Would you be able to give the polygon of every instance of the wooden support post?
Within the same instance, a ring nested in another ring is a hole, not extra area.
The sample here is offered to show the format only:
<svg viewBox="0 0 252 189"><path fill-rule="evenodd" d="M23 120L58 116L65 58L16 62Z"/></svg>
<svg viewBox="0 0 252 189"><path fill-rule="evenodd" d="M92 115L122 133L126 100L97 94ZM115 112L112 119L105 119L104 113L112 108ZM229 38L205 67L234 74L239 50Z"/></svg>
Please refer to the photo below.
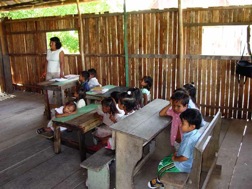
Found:
<svg viewBox="0 0 252 189"><path fill-rule="evenodd" d="M81 13L79 4L79 0L76 0L78 12L79 19L80 31L80 35L79 33L80 39L80 50L81 60L82 70L86 70L84 60L84 38L83 23Z"/></svg>
<svg viewBox="0 0 252 189"><path fill-rule="evenodd" d="M2 86L2 90L0 87L0 92L4 92L11 93L13 92L12 80L11 69L9 56L7 50L6 36L4 39L3 23L1 19L0 20L0 67L1 65L0 71L0 75L3 75L3 81L1 82L0 83L4 82L4 85Z"/></svg>
<svg viewBox="0 0 252 189"><path fill-rule="evenodd" d="M127 19L126 4L126 0L124 0L124 43L125 59L125 75L126 85L128 88L129 84L129 68L128 61L129 63L128 58L128 42L127 38L128 34L127 29Z"/></svg>
<svg viewBox="0 0 252 189"><path fill-rule="evenodd" d="M178 0L179 16L178 15L179 19L179 38L178 36L179 44L179 57L178 62L179 67L178 71L179 69L178 78L178 85L179 87L183 86L184 80L184 74L183 57L183 15L182 4L182 0Z"/></svg>

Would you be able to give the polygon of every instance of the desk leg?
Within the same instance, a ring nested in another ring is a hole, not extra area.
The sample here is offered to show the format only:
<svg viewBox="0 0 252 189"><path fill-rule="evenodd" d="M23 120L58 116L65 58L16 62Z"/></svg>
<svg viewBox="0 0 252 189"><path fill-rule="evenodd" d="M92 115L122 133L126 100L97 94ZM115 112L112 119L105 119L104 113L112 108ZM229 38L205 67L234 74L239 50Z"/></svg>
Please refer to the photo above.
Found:
<svg viewBox="0 0 252 189"><path fill-rule="evenodd" d="M167 127L155 137L155 142L156 142L154 154L153 153L152 158L159 160L161 160L166 156L170 155L172 153L172 149L170 143L170 126Z"/></svg>
<svg viewBox="0 0 252 189"><path fill-rule="evenodd" d="M48 91L47 90L43 90L44 94L45 108L46 113L47 115L47 119L50 120L51 118L51 113L49 100L48 95Z"/></svg>
<svg viewBox="0 0 252 189"><path fill-rule="evenodd" d="M65 105L66 101L65 96L65 90L61 90L61 97L62 105Z"/></svg>
<svg viewBox="0 0 252 189"><path fill-rule="evenodd" d="M58 126L54 123L53 122L54 134L54 152L57 154L61 152L61 137L60 126Z"/></svg>
<svg viewBox="0 0 252 189"><path fill-rule="evenodd" d="M133 175L135 167L138 161L141 159L143 150L143 141L139 139L123 133L117 132L116 133L116 189L132 189L134 188L133 183Z"/></svg>
<svg viewBox="0 0 252 189"><path fill-rule="evenodd" d="M80 152L81 162L85 160L86 158L86 152L85 137L85 133L83 133L80 131L78 131L79 144L79 148Z"/></svg>

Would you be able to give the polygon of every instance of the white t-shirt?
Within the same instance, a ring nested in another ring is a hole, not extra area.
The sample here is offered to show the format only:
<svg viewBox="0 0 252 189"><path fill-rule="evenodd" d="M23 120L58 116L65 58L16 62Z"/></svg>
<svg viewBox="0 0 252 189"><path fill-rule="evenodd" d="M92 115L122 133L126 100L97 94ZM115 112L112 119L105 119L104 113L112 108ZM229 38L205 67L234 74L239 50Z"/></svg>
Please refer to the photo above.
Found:
<svg viewBox="0 0 252 189"><path fill-rule="evenodd" d="M63 114L63 112L64 106L62 106L58 108L53 109L55 110L55 114L56 114L56 112L59 114ZM49 127L53 130L54 130L53 126L53 122L52 121L55 117L55 115L54 115L50 121L48 123L47 127ZM60 127L60 131L63 131L67 129L67 128L64 127Z"/></svg>
<svg viewBox="0 0 252 189"><path fill-rule="evenodd" d="M142 88L141 90L142 94L146 94L147 96L147 101L149 102L151 99L151 95L149 90L145 88Z"/></svg>
<svg viewBox="0 0 252 189"><path fill-rule="evenodd" d="M96 77L91 78L88 82L88 86L89 84L90 89L96 87L97 86L101 86L98 81Z"/></svg>
<svg viewBox="0 0 252 189"><path fill-rule="evenodd" d="M47 67L47 72L51 72L52 73L56 72L60 72L60 59L59 55L61 51L64 51L61 48L54 51L48 50L47 51L47 56L46 58L48 62Z"/></svg>

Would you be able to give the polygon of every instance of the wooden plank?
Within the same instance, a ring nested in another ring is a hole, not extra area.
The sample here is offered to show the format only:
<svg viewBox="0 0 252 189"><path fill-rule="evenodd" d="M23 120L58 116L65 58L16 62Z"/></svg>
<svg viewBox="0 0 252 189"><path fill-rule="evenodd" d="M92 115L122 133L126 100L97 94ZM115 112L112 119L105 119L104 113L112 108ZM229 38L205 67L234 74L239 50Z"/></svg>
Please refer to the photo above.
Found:
<svg viewBox="0 0 252 189"><path fill-rule="evenodd" d="M248 122L246 132L242 141L242 144L240 152L234 169L234 173L230 184L230 189L235 189L239 188L240 189L244 189L251 188L252 184L252 174L251 176L252 168L252 157L251 159L252 153L252 145L251 147L252 139L252 123L250 122Z"/></svg>
<svg viewBox="0 0 252 189"><path fill-rule="evenodd" d="M99 150L99 151L92 155L87 159L80 164L81 167L92 170L97 172L99 171L105 166L112 160L115 158L115 152L111 150L104 148L103 148Z"/></svg>
<svg viewBox="0 0 252 189"><path fill-rule="evenodd" d="M52 188L57 189L68 189L72 188L76 189L78 188L85 189L89 188L86 186L87 172L83 169L79 169L75 172L74 172L71 174L65 179L59 183L54 187Z"/></svg>
<svg viewBox="0 0 252 189"><path fill-rule="evenodd" d="M221 175L213 173L207 186L207 189L218 188L228 188L231 180L234 167L236 163L238 151L239 151L241 140L242 142L242 137L244 129L246 122L245 120L239 120L229 119L231 120L227 120L226 119L227 123L225 123L230 125L226 135L221 145L218 156L217 163L217 164L222 166L222 170Z"/></svg>
<svg viewBox="0 0 252 189"><path fill-rule="evenodd" d="M19 163L19 161L25 159L33 154L35 154L49 147L51 147L51 145L49 141L39 137L35 136L19 144L17 144L7 149L0 152L1 158L0 166L0 170L3 171L14 165ZM34 149L32 148L33 146L34 148Z"/></svg>
<svg viewBox="0 0 252 189"><path fill-rule="evenodd" d="M19 149L18 154L18 156L14 156L17 151L12 150L12 154L8 154L11 155L10 160L4 159L0 161L4 163L5 165L4 169L1 165L0 178L0 185L3 186L6 184L28 172L33 168L51 159L55 155L53 152L52 146L44 138L45 143L38 145L34 144L36 143L30 143L35 145L29 149L25 149L21 151ZM36 149L34 148L39 147ZM38 137L33 137L36 138ZM9 148L12 149L14 148Z"/></svg>
<svg viewBox="0 0 252 189"><path fill-rule="evenodd" d="M155 100L148 104L143 108L139 110L135 113L129 116L117 123L110 127L113 129L121 132L125 132L129 134L131 134L136 137L139 137L143 139L148 141L149 140L153 137L153 133L160 133L156 130L162 131L160 130L164 129L164 125L169 124L170 120L169 118L165 117L159 117L159 114L158 114L161 109L169 104L169 102L164 100L159 99L155 99ZM154 120L153 117L157 117ZM152 126L155 125L155 127ZM154 121L155 123L152 122Z"/></svg>
<svg viewBox="0 0 252 189"><path fill-rule="evenodd" d="M18 188L21 186L24 188L50 188L56 185L64 180L70 175L76 172L76 170L80 169L79 164L79 155L78 151L67 147L65 147L61 150L65 153L61 153L60 155L56 155L46 161L43 162L39 164L32 169L27 172L26 172L7 183L2 186L2 187L7 188ZM32 163L29 161L25 162L28 163ZM39 159L39 156L35 157ZM62 169L63 167L64 165L64 169Z"/></svg>

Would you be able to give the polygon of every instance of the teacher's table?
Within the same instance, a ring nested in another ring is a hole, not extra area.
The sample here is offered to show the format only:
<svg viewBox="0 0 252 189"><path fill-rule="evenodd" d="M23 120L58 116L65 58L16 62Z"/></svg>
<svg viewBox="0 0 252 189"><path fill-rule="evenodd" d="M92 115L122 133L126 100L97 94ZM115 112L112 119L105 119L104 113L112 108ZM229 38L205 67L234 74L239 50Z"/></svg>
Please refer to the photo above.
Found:
<svg viewBox="0 0 252 189"><path fill-rule="evenodd" d="M122 86L106 85L101 87L103 88L101 89L105 89L107 91L103 93L102 92L90 91L86 92L86 96L87 102L89 105L91 100L95 100L100 101L105 98L110 97L110 94L115 91L122 92L123 92L127 91L129 87Z"/></svg>
<svg viewBox="0 0 252 189"><path fill-rule="evenodd" d="M141 109L130 115L124 119L112 125L111 128L115 133L116 157L116 189L134 188L133 183L133 177L137 170L139 170L150 157L154 157L161 160L162 158L166 156L170 153L170 149L167 147L169 142L170 134L170 129L171 117L159 117L159 111L166 106L169 105L169 101L164 100L160 99L156 99L149 103ZM153 140L155 140L155 147L153 152L148 156L144 156L143 146L144 147Z"/></svg>
<svg viewBox="0 0 252 189"><path fill-rule="evenodd" d="M48 90L56 91L60 91L61 93L61 100L59 99L57 99L57 106L60 106L65 104L66 102L64 95L64 91L67 89L72 89L70 88L75 87L77 82L79 78L79 76L75 76L77 77L70 78L63 81L46 81L38 83L37 85L41 87L44 93L44 97L46 109L45 109L47 114L47 118L50 120L51 119L51 115L50 106L48 95Z"/></svg>
<svg viewBox="0 0 252 189"><path fill-rule="evenodd" d="M98 117L94 116L95 111L99 105L95 104L91 104L78 109L77 113L66 117L56 118L53 119L54 135L54 151L56 154L61 152L61 139L60 126L68 128L73 130L77 130L78 133L79 147L80 152L81 160L82 161L86 159L86 151L85 138L85 134L89 131L102 124L102 119L101 121Z"/></svg>

